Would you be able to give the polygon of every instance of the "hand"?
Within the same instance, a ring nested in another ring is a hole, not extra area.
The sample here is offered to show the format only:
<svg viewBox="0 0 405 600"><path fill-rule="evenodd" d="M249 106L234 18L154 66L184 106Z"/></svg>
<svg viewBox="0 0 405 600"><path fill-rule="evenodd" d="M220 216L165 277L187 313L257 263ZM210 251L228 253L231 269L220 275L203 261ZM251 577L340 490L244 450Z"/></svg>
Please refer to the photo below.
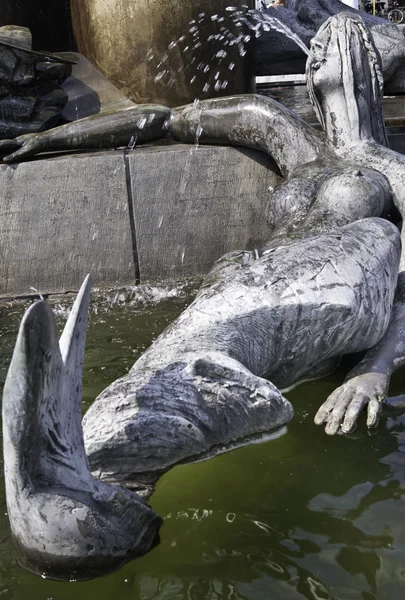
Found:
<svg viewBox="0 0 405 600"><path fill-rule="evenodd" d="M32 134L28 134L22 135L14 139L0 140L0 154L12 152L3 157L3 161L7 163L15 162L20 160L23 158L31 156L40 152L45 146L41 137L41 134L34 133Z"/></svg>
<svg viewBox="0 0 405 600"><path fill-rule="evenodd" d="M319 409L314 420L317 425L326 424L325 431L328 435L333 435L337 433L350 433L355 427L358 416L365 406L367 406L367 426L372 427L377 425L381 404L387 395L389 384L389 376L381 373L368 372L351 378L332 393Z"/></svg>

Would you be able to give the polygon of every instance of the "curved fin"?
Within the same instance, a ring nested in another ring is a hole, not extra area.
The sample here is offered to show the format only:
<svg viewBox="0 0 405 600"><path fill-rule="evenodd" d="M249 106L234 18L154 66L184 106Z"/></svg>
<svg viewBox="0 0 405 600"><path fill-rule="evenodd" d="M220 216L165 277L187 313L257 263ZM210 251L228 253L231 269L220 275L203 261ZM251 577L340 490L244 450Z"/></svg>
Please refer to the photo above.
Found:
<svg viewBox="0 0 405 600"><path fill-rule="evenodd" d="M79 403L79 414L80 412L82 389L82 373L87 327L91 285L91 278L88 274L80 289L72 308L60 339L59 346L63 362L65 366L65 394L69 394L69 403L74 399L75 409Z"/></svg>
<svg viewBox="0 0 405 600"><path fill-rule="evenodd" d="M55 317L50 307L43 301L34 303L24 315L4 387L3 404L3 425L5 465L12 465L17 471L10 475L18 487L28 485L33 489L63 485L75 489L85 490L93 487L84 446L81 422L81 382L90 288L90 278L87 277L79 292L59 343Z"/></svg>

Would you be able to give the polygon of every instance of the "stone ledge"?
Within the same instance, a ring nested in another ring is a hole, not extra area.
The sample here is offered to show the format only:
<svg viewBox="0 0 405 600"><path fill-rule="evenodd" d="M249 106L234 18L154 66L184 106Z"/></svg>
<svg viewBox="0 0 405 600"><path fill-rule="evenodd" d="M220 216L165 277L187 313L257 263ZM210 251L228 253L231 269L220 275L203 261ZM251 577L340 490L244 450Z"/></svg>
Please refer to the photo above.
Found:
<svg viewBox="0 0 405 600"><path fill-rule="evenodd" d="M138 149L133 152L115 151L86 154L56 155L14 165L0 165L0 196L1 208L0 231L0 297L29 294L33 288L43 293L54 293L77 289L86 273L91 271L94 284L100 286L165 281L203 275L222 254L231 250L258 247L265 242L268 234L264 216L268 187L277 185L281 180L273 161L259 152L237 148L201 146L197 149L182 145L163 145Z"/></svg>

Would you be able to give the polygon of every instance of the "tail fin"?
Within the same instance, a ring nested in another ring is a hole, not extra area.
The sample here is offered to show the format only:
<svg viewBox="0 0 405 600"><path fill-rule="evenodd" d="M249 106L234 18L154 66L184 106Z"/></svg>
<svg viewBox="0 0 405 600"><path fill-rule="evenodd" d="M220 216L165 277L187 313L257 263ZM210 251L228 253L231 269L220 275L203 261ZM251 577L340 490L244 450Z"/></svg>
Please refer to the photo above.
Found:
<svg viewBox="0 0 405 600"><path fill-rule="evenodd" d="M81 288L59 343L55 318L51 308L43 301L37 302L30 307L23 318L4 388L3 403L3 424L5 464L17 466L19 474L15 473L20 482L33 487L48 485L65 485L83 490L91 478L84 447L80 416L81 396L81 381L90 287L90 280L88 276Z"/></svg>

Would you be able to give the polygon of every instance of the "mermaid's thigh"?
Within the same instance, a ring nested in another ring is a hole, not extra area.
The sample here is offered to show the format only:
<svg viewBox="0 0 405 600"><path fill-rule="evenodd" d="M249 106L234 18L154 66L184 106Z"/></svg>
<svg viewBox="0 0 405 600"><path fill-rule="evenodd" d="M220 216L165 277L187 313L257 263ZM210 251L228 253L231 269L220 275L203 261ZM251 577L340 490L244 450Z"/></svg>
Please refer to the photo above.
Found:
<svg viewBox="0 0 405 600"><path fill-rule="evenodd" d="M261 260L269 274L269 299L272 303L272 338L277 348L274 367L285 388L293 375L305 375L322 361L341 355L366 350L376 344L384 334L388 325L396 286L400 248L399 232L389 222L376 218L369 218L343 227L332 233L315 236L276 249ZM277 386L280 380L271 379Z"/></svg>
<svg viewBox="0 0 405 600"><path fill-rule="evenodd" d="M221 281L224 282L233 278L240 269L240 267L246 267L252 264L258 257L258 251L237 250L228 253L219 258L204 279L201 286L201 290L213 285Z"/></svg>
<svg viewBox="0 0 405 600"><path fill-rule="evenodd" d="M400 238L398 230L390 223L378 218L367 218L350 224L340 229L341 235L336 239L337 251L331 249L329 257L326 249L322 268L308 284L319 303L319 317L325 325L325 339L332 345L334 354L345 354L365 350L376 344L384 334L388 325L392 308L397 280L400 249Z"/></svg>

